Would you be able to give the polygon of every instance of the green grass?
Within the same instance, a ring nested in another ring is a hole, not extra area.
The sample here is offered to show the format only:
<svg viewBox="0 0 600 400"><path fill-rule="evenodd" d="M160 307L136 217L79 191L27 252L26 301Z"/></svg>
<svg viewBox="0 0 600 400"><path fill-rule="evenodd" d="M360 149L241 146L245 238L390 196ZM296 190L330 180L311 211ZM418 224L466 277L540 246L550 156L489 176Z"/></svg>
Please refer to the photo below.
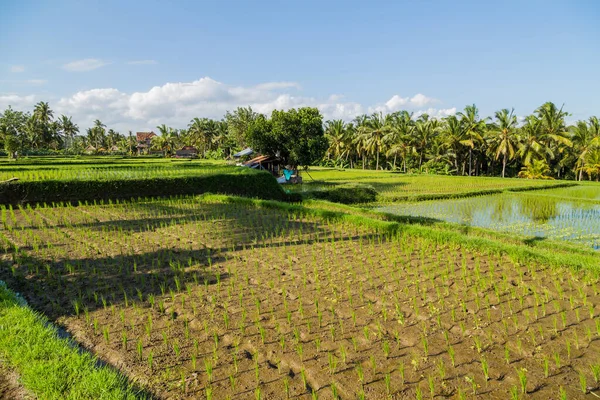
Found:
<svg viewBox="0 0 600 400"><path fill-rule="evenodd" d="M554 181L532 180L513 178L424 175L408 175L387 171L357 170L343 170L314 167L303 175L304 185L291 189L295 191L306 192L324 190L341 184L358 183L371 186L379 193L378 202L411 201L416 201L449 198L456 198L498 193L505 191L513 191L539 189L576 185L577 183L570 181Z"/></svg>
<svg viewBox="0 0 600 400"><path fill-rule="evenodd" d="M0 282L0 355L8 366L18 372L21 384L40 399L132 399L147 398L137 390L119 373L107 367L99 367L95 358L86 352L80 352L74 344L58 337L57 332L48 322L46 318L36 313L25 304L23 300L7 289L4 284Z"/></svg>

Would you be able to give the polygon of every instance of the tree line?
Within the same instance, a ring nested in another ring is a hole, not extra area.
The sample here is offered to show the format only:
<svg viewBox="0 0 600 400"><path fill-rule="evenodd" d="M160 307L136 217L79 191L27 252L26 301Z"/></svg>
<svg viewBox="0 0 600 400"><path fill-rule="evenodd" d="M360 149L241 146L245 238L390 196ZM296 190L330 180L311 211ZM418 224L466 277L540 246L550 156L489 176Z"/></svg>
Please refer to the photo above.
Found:
<svg viewBox="0 0 600 400"><path fill-rule="evenodd" d="M405 110L388 114L378 113L358 116L351 121L336 120L324 121L318 109L309 107L274 112L269 116L255 112L249 107L240 107L220 119L194 118L183 130L161 125L156 128L158 136L152 139L152 149L169 156L182 146L195 146L203 158L227 158L237 151L249 146L260 152L277 155L292 165L324 165L342 168L355 168L480 176L518 176L527 178L600 179L600 123L597 117L567 125L566 118L570 115L550 101L542 105L531 114L519 120L513 109L501 109L491 117L482 117L474 104L453 115L443 118L433 118L426 114L417 116ZM39 102L31 113L14 110L10 107L0 114L0 141L9 157L20 154L49 151L68 154L79 154L84 152L136 154L138 142L130 130L126 136L107 127L98 119L82 135L71 117L64 115L54 118L54 113L46 102Z"/></svg>

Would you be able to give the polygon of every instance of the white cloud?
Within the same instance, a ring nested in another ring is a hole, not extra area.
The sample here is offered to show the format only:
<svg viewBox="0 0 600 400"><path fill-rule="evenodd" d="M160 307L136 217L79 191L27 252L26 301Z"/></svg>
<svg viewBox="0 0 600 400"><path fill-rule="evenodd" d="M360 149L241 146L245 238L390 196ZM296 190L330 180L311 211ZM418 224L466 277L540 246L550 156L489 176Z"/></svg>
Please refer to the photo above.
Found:
<svg viewBox="0 0 600 400"><path fill-rule="evenodd" d="M68 71L76 72L80 72L93 70L104 66L110 64L110 63L104 61L99 59L95 59L89 58L91 59L87 59L77 60L63 65L62 68Z"/></svg>
<svg viewBox="0 0 600 400"><path fill-rule="evenodd" d="M369 108L369 113L378 112L386 113L390 113L398 111L404 109L412 109L421 107L438 102L438 100L426 96L420 93L419 93L411 97L402 97L398 95L392 96L387 102L370 107Z"/></svg>
<svg viewBox="0 0 600 400"><path fill-rule="evenodd" d="M266 82L251 86L236 86L223 83L207 77L191 82L173 82L153 87L146 91L126 93L114 88L104 88L81 91L59 99L51 99L46 96L0 97L0 106L9 104L8 100L12 101L13 107L31 111L35 102L42 100L48 101L57 114L66 114L72 116L74 121L79 124L81 131L92 125L93 120L100 119L108 126L121 132L151 129L163 123L176 128L185 128L193 117L222 118L227 111L242 106L251 106L255 111L268 114L274 109L285 109L307 106L316 107L320 109L325 119L341 119L349 121L358 115L378 109L386 113L405 108L416 113L427 113L433 116L445 116L456 112L456 108L448 109L424 108L419 105L430 104L435 100L421 94L404 98L395 95L385 103L380 103L370 107L366 107L360 103L346 100L343 96L335 94L321 99L302 95L299 84L294 82Z"/></svg>
<svg viewBox="0 0 600 400"><path fill-rule="evenodd" d="M436 118L443 118L452 115L456 114L457 110L455 106L451 108L443 109L430 108L422 110L419 110L414 113L414 117L417 117L423 114L427 114L431 117Z"/></svg>
<svg viewBox="0 0 600 400"><path fill-rule="evenodd" d="M22 96L14 94L0 94L0 112L4 111L9 106L16 110L24 111L28 111L32 109L34 104L36 104L39 100L36 95L32 95Z"/></svg>
<svg viewBox="0 0 600 400"><path fill-rule="evenodd" d="M132 65L152 65L157 64L159 63L155 60L150 60L136 60L127 62L127 64Z"/></svg>
<svg viewBox="0 0 600 400"><path fill-rule="evenodd" d="M10 72L17 73L21 73L25 71L25 67L21 65L12 65L10 68Z"/></svg>

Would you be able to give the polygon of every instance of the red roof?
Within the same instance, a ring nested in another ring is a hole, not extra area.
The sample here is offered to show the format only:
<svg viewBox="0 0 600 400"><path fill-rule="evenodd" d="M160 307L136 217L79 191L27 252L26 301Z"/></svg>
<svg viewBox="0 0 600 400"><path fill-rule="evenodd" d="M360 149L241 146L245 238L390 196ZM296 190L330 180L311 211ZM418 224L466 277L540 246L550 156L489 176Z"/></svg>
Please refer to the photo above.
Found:
<svg viewBox="0 0 600 400"><path fill-rule="evenodd" d="M141 141L145 141L157 136L154 132L136 132L136 137L138 142Z"/></svg>

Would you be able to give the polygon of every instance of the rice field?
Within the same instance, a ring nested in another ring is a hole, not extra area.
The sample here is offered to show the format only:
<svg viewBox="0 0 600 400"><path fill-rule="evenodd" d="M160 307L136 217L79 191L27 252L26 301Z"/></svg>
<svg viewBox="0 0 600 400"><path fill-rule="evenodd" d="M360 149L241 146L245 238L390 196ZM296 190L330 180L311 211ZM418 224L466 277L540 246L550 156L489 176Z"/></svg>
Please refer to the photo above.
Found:
<svg viewBox="0 0 600 400"><path fill-rule="evenodd" d="M596 186L582 186L514 193L506 193L460 199L429 201L414 203L398 203L378 208L378 210L402 215L426 217L444 221L485 228L525 236L569 241L597 249L600 249L600 185Z"/></svg>
<svg viewBox="0 0 600 400"><path fill-rule="evenodd" d="M117 180L163 178L171 178L208 175L219 173L234 173L238 168L216 161L182 160L155 158L128 159L107 157L99 158L85 158L81 161L76 159L52 159L39 157L28 160L0 163L0 182L13 178L17 178L22 181L71 180L85 181L90 180Z"/></svg>
<svg viewBox="0 0 600 400"><path fill-rule="evenodd" d="M25 297L32 306L66 328L75 339L162 399L316 399L485 398L489 399L552 398L580 398L599 388L600 355L599 282L594 274L546 266L536 262L523 263L497 252L467 250L456 243L445 243L404 233L385 233L351 219L324 218L306 210L220 196L195 197L43 207L28 206L2 209L0 231L3 263L0 278Z"/></svg>
<svg viewBox="0 0 600 400"><path fill-rule="evenodd" d="M408 175L386 171L360 170L340 170L329 168L321 168L313 167L307 173L303 174L304 184L290 189L296 191L305 192L325 189L335 185L351 183L358 183L371 186L379 193L379 201L384 203L411 200L418 200L422 198L451 197L459 195L468 195L492 191L521 190L528 188L541 188L569 184L574 182L559 181L530 180L513 178L479 177L430 175Z"/></svg>

